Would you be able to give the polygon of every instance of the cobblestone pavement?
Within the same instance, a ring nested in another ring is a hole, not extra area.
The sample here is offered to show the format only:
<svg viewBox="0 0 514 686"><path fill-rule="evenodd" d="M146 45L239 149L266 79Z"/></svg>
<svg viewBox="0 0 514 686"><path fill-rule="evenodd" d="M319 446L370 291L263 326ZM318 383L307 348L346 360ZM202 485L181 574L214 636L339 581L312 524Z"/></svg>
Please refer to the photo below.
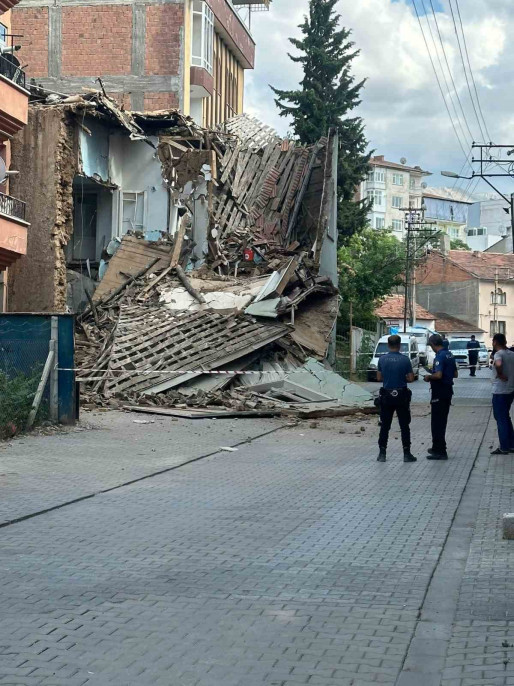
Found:
<svg viewBox="0 0 514 686"><path fill-rule="evenodd" d="M0 685L12 685L237 686L353 685L514 684L509 658L514 659L514 638L509 626L514 590L509 583L510 545L502 541L498 518L511 508L514 471L508 458L488 458L494 435L488 403L488 381L461 379L450 423L450 462L403 464L397 430L393 432L388 463L376 463L377 419L326 420L287 428L275 421L186 423L161 420L151 425L133 424L134 416L113 414L95 418L96 430L17 441L0 453L2 516L8 521L83 497L95 496L0 528ZM417 383L413 426L420 457L429 440L426 384ZM214 452L224 445L238 445L237 453ZM131 480L135 483L102 493ZM167 472L190 459L198 460Z"/></svg>
<svg viewBox="0 0 514 686"><path fill-rule="evenodd" d="M170 468L213 452L224 446L232 447L252 438L276 430L289 422L281 420L232 420L224 421L214 420L176 421L169 418L116 412L100 413L84 413L83 425L88 426L49 436L33 435L19 438L0 448L0 524L73 501Z"/></svg>

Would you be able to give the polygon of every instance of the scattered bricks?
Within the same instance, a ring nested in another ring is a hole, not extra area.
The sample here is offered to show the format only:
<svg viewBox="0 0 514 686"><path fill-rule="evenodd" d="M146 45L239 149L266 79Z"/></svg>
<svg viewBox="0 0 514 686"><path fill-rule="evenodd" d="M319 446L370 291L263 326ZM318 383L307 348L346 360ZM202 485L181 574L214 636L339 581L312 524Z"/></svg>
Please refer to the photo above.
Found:
<svg viewBox="0 0 514 686"><path fill-rule="evenodd" d="M503 516L503 538L509 540L514 540L514 513L505 513Z"/></svg>

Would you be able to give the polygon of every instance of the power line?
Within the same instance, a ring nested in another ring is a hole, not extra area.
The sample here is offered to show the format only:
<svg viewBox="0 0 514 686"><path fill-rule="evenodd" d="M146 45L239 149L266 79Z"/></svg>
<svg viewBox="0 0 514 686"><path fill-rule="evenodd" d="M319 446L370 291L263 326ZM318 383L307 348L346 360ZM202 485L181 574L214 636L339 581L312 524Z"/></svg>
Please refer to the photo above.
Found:
<svg viewBox="0 0 514 686"><path fill-rule="evenodd" d="M482 127L475 104L469 81L463 52L459 36L456 22L452 4L452 0L449 0L449 5L453 23L461 60L463 66L465 78L471 102L475 115L482 138L485 142L486 138Z"/></svg>
<svg viewBox="0 0 514 686"><path fill-rule="evenodd" d="M449 62L443 40L433 3L433 0L429 0L439 40L446 65L453 87L454 92L458 102L462 116L467 128L471 142L473 142L474 138L469 126L467 118L460 98ZM444 72L441 62L440 61L442 71ZM428 12L427 14L427 24L428 22ZM455 110L457 112L456 107Z"/></svg>
<svg viewBox="0 0 514 686"><path fill-rule="evenodd" d="M465 158L468 157L460 138L453 118L443 91L442 87L429 47L422 24L421 20L415 0L411 0L416 14L427 52L436 78L438 86L454 131L457 139Z"/></svg>
<svg viewBox="0 0 514 686"><path fill-rule="evenodd" d="M466 39L461 16L459 4L459 0L455 0L456 2L457 11L462 33L464 47L468 65L474 88L476 99L480 113L488 138L489 142L493 141L492 140L487 125L486 121L484 117L473 71L470 62Z"/></svg>
<svg viewBox="0 0 514 686"><path fill-rule="evenodd" d="M432 29L432 27L428 19L428 13L425 6L425 0L421 0L421 2L432 41L439 66L444 79L445 86L457 120L459 124L463 139L467 144L466 136L457 108L451 94L451 92L441 58L439 54ZM473 135L470 129L456 88L455 89L455 82L453 85L454 91L457 97L465 124L468 131L471 142L473 142ZM442 47L441 37L439 35L439 41ZM448 67L452 81L454 79ZM445 63L448 66L448 62ZM437 26L437 19L436 24ZM444 53L444 46L443 51Z"/></svg>

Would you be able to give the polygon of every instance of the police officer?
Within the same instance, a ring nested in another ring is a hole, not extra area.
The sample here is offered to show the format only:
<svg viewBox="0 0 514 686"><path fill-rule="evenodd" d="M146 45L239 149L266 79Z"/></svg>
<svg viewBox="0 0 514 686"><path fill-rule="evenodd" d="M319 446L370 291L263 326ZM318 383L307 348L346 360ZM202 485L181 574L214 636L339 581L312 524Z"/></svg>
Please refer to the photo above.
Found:
<svg viewBox="0 0 514 686"><path fill-rule="evenodd" d="M471 340L467 344L468 355L469 359L470 371L470 376L476 376L476 369L478 361L478 352L480 348L480 343L476 339L475 335L471 335Z"/></svg>
<svg viewBox="0 0 514 686"><path fill-rule="evenodd" d="M380 412L381 426L379 438L379 454L377 460L385 463L389 432L395 411L400 425L404 456L404 462L416 462L417 458L411 454L411 443L410 424L411 420L410 403L412 394L406 384L414 381L414 375L410 359L401 353L401 338L397 335L393 335L388 338L389 353L379 358L378 366L377 379L383 382L383 386L380 390Z"/></svg>
<svg viewBox="0 0 514 686"><path fill-rule="evenodd" d="M458 377L457 365L451 352L445 348L442 337L437 333L429 337L429 343L432 349L436 353L432 373L427 374L423 379L431 384L431 416L432 448L428 450L427 460L447 460L446 430L453 392L454 378Z"/></svg>

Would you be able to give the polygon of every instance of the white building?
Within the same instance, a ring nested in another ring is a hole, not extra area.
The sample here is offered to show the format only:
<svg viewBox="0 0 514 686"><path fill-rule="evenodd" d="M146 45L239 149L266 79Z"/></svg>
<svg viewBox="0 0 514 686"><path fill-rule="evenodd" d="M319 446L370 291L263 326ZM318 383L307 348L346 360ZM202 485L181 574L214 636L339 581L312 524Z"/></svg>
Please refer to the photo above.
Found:
<svg viewBox="0 0 514 686"><path fill-rule="evenodd" d="M467 237L466 242L472 250L479 251L491 250L491 252L511 252L511 249L502 247L507 241L503 240L511 236L511 220L508 205L502 198L493 197L484 199L472 205L469 212L468 219Z"/></svg>
<svg viewBox="0 0 514 686"><path fill-rule="evenodd" d="M404 237L405 212L401 208L420 207L423 189L422 184L423 177L431 174L427 171L423 171L420 166L408 167L404 158L398 163L386 161L384 156L376 156L370 159L371 170L366 180L361 184L359 194L360 199L369 198L373 200L373 206L369 215L370 225L376 229L392 229L395 234L401 241Z"/></svg>

